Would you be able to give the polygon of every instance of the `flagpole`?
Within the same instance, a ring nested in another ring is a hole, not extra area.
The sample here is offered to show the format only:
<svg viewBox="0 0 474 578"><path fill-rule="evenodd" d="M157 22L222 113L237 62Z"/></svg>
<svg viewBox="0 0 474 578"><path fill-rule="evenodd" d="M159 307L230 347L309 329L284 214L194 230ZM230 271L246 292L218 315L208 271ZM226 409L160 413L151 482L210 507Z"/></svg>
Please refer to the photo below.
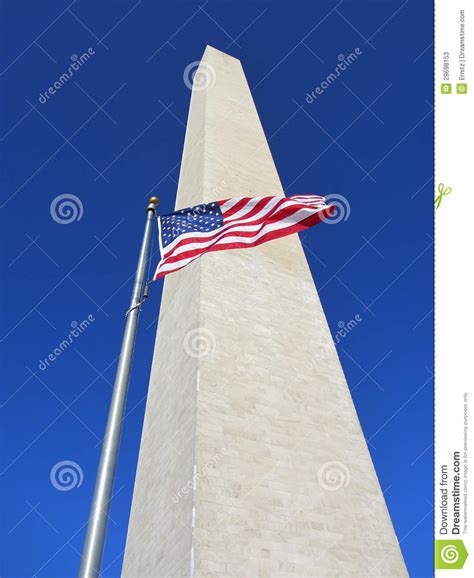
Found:
<svg viewBox="0 0 474 578"><path fill-rule="evenodd" d="M120 356L117 368L115 381L101 454L87 530L78 578L95 578L99 576L107 528L108 518L117 461L130 372L140 308L143 298L146 269L152 232L153 223L158 203L158 197L151 197L146 210L146 224L136 272L130 307L126 315L126 321Z"/></svg>

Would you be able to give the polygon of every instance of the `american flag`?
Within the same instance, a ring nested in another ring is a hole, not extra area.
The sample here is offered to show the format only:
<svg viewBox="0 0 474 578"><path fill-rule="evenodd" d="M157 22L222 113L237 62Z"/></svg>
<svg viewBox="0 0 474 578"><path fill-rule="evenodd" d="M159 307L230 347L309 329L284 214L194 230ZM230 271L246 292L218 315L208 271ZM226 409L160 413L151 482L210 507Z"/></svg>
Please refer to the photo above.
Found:
<svg viewBox="0 0 474 578"><path fill-rule="evenodd" d="M156 279L183 268L206 252L240 248L254 247L267 241L305 230L333 214L335 206L326 204L324 197L313 195L300 195L291 197L277 196L233 198L199 205L158 217L159 239L161 258L155 274Z"/></svg>

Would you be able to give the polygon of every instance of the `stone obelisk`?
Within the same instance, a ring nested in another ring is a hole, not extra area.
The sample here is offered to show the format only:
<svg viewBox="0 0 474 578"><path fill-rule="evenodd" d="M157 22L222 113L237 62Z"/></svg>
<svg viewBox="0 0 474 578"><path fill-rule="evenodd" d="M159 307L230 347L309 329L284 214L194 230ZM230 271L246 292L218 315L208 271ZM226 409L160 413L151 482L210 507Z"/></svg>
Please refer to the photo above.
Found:
<svg viewBox="0 0 474 578"><path fill-rule="evenodd" d="M321 304L298 236L293 235L256 248L210 253L165 280L123 569L126 578L237 577L406 577L406 569ZM282 188L240 61L213 48L207 47L194 80L176 203L177 209L232 196L283 195Z"/></svg>

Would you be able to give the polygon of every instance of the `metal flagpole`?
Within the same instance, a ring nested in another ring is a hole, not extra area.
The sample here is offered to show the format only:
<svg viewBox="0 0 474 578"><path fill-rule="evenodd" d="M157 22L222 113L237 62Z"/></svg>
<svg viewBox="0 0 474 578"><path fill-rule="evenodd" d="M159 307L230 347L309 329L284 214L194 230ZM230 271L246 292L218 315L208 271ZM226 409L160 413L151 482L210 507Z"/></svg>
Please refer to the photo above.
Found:
<svg viewBox="0 0 474 578"><path fill-rule="evenodd" d="M103 554L111 498L117 461L131 365L140 307L143 300L144 283L153 223L158 203L158 197L151 197L146 210L147 214L145 230L138 262L130 307L126 315L126 323L107 423L97 476L79 573L79 578L98 578Z"/></svg>

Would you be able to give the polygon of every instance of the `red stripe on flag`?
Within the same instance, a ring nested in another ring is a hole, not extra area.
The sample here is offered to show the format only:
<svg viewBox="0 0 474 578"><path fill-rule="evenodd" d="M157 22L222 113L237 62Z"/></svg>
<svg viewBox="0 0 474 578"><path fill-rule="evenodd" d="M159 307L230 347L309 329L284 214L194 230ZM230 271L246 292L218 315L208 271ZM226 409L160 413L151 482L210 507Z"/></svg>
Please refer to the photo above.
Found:
<svg viewBox="0 0 474 578"><path fill-rule="evenodd" d="M163 258L166 259L168 254L172 254L176 249L188 244L199 243L205 243L220 235L225 231L243 227L275 222L279 221L297 211L303 209L312 209L310 205L296 202L282 196L282 200L275 205L269 212L264 214L259 218L253 220L246 215L239 219L227 223L225 217L223 226L215 230L214 234L206 236L197 234L182 239L177 243L164 248L163 251ZM315 206L313 210L319 210ZM256 231L250 234L255 234L259 231ZM269 197L270 200L275 197Z"/></svg>
<svg viewBox="0 0 474 578"><path fill-rule="evenodd" d="M293 233L297 233L307 229L315 225L334 214L335 206L331 205L295 224L274 231L270 231L258 239L253 243L234 242L228 243L222 242L223 238L236 234L236 231L228 230L223 237L210 246L204 249L197 249L174 256L171 256L160 262L160 266L176 263L177 267L157 274L155 279L158 279L166 275L182 268L190 263L180 264L184 260L192 257L196 258L205 253L229 249L248 248L255 247L268 241L286 236ZM251 237L256 235L258 231L253 232L247 232L237 233L241 237Z"/></svg>
<svg viewBox="0 0 474 578"><path fill-rule="evenodd" d="M246 197L241 199L235 205L225 212L225 215L228 217L232 216L233 214L237 212L246 205L250 198ZM217 203L221 206L221 201Z"/></svg>

